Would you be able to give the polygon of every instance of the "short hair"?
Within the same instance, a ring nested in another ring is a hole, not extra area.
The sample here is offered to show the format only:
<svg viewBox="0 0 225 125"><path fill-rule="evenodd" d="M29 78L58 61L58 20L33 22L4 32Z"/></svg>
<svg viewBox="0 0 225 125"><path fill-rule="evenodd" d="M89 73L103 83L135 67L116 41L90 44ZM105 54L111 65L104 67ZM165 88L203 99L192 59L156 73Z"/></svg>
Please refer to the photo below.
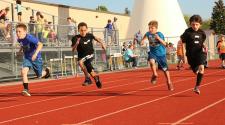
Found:
<svg viewBox="0 0 225 125"><path fill-rule="evenodd" d="M26 32L27 30L27 26L25 24L21 23L20 23L16 25L16 28L23 28Z"/></svg>
<svg viewBox="0 0 225 125"><path fill-rule="evenodd" d="M108 19L108 23L111 23L111 19Z"/></svg>
<svg viewBox="0 0 225 125"><path fill-rule="evenodd" d="M41 12L39 10L37 13L36 11L36 16L39 15L41 15Z"/></svg>
<svg viewBox="0 0 225 125"><path fill-rule="evenodd" d="M153 20L149 22L148 25L149 26L153 26L157 28L158 28L158 21L154 20Z"/></svg>
<svg viewBox="0 0 225 125"><path fill-rule="evenodd" d="M21 4L22 3L21 0L16 0L16 4Z"/></svg>
<svg viewBox="0 0 225 125"><path fill-rule="evenodd" d="M67 20L72 20L72 18L70 17L68 17Z"/></svg>
<svg viewBox="0 0 225 125"><path fill-rule="evenodd" d="M6 6L5 11L9 11L10 9L11 8L7 7Z"/></svg>
<svg viewBox="0 0 225 125"><path fill-rule="evenodd" d="M30 16L30 19L34 18L34 16Z"/></svg>
<svg viewBox="0 0 225 125"><path fill-rule="evenodd" d="M189 21L190 25L192 22L197 22L201 24L202 24L202 19L200 15L194 15L190 17Z"/></svg>
<svg viewBox="0 0 225 125"><path fill-rule="evenodd" d="M87 24L84 22L82 22L78 24L78 29L80 29L80 27L85 26L87 29Z"/></svg>

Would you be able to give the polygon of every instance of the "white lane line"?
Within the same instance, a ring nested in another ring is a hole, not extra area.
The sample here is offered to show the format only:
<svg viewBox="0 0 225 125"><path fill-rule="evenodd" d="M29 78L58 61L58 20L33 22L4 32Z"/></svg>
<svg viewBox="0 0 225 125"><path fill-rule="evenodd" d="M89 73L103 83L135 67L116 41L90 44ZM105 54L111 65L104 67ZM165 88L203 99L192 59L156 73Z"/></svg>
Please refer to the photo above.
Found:
<svg viewBox="0 0 225 125"><path fill-rule="evenodd" d="M65 90L69 90L77 88L81 88L84 86L79 85L81 86L77 86L68 88L64 89L66 88L62 89L56 89L58 90L55 89L51 91L45 91L48 93L52 92ZM9 100L15 99L23 96L18 96L20 97L12 97L4 98L2 97L0 101L3 100L3 101L7 100L11 99ZM122 78L124 79L120 79L111 81L104 82L106 83L117 82L118 81L127 80L127 78ZM32 89L35 90L39 89L40 88L34 89L36 88ZM143 74L139 75L138 76L143 76ZM70 83L71 85L74 83ZM133 75L136 76L137 77L137 75ZM78 84L73 84L76 85ZM48 88L47 86L46 88ZM63 83L62 84L63 86Z"/></svg>
<svg viewBox="0 0 225 125"><path fill-rule="evenodd" d="M108 96L110 97L106 97L94 100L89 101L76 104L68 106L55 109L51 110L49 110L42 112L30 115L25 116L12 119L0 122L0 124L6 123L18 120L27 118L40 115L52 112L66 109L71 108L72 108L82 105L91 103L96 102L103 100L104 100L108 99L113 98L118 96ZM134 93L139 91L148 90L146 89L156 88L161 86L165 86L163 85L156 85L158 86L149 87L141 89L138 90L125 93L122 94L129 94ZM186 81L184 80L193 79L191 78L185 78L187 79L183 79L175 82L173 83L179 82ZM150 81L148 80L143 80L145 81L140 81L135 84L147 81ZM130 85L129 83L128 85Z"/></svg>
<svg viewBox="0 0 225 125"><path fill-rule="evenodd" d="M210 108L211 108L216 105L223 102L224 100L225 102L225 98L222 99L217 101L199 110L191 114L186 116L187 117L184 117L177 121L172 124L173 125L177 125L183 122L184 121L185 121L198 114Z"/></svg>
<svg viewBox="0 0 225 125"><path fill-rule="evenodd" d="M77 123L75 124L79 125L83 125L82 124L90 122L103 118L116 114L126 111L142 106L144 106L144 105L152 103L166 98L176 95L192 90L194 88L189 88L191 89L187 89L183 91L182 91L166 96L162 97L149 101L142 103L129 107L119 110L118 110L114 112L113 112L103 115L87 120ZM225 78L221 78L223 79L216 80L212 82L207 83L201 86L202 87L215 83L221 81L225 80Z"/></svg>
<svg viewBox="0 0 225 125"><path fill-rule="evenodd" d="M39 115L51 112L60 110L69 108L78 106L82 104L86 104L98 101L104 100L110 98L115 97L117 96L112 96L108 97L99 99L86 102L85 102L78 104L73 105L59 108L58 109L50 110L43 112L38 113L30 115L17 118L16 118L9 120L0 122L0 124L13 121L26 118ZM56 99L63 98L65 97L63 96L64 97L59 97L43 100L30 103L29 104L42 102ZM174 83L188 80L193 78L194 77L189 77L191 78L188 78L176 81L177 82L172 82ZM76 95L85 93L97 91L98 90L94 90L92 91L84 92L75 94L71 94L70 96L72 95ZM135 84L133 83L131 84L120 85L118 86L109 87L106 89L112 88L113 88L121 86L130 85ZM160 85L152 87L147 88L147 89L152 88L154 88L159 87L164 85L165 84L161 85ZM216 71L218 72L210 73L207 75L213 74L219 72L223 72L221 71ZM141 81L136 83L136 84L141 82L150 81L148 80L145 80ZM136 92L138 91L133 91ZM67 97L69 96L64 96ZM103 88L105 89L107 88ZM126 94L125 92L124 94Z"/></svg>
<svg viewBox="0 0 225 125"><path fill-rule="evenodd" d="M186 123L182 122L184 123L179 123L179 125L191 125L195 123ZM172 125L174 123L158 123L161 125Z"/></svg>
<svg viewBox="0 0 225 125"><path fill-rule="evenodd" d="M26 103L15 105L5 107L1 107L0 110L4 109L13 108L26 105L38 103L47 101L54 100L67 97L81 94L85 94L86 93L98 91L98 89L95 89L95 90L84 92L73 94L69 94L65 96L62 96L48 99L36 101L31 102L27 103ZM127 84L115 86L104 88L102 90L110 89L113 88L120 87L128 85L131 85L139 83L140 82L134 82L130 84ZM68 90L76 88L80 88L78 87L74 87L70 88L58 90L56 91ZM105 83L109 83L124 80L122 79L118 80L116 80L107 82ZM188 78L184 80L184 79L180 81L184 81L190 79L191 79L194 77L189 77L191 78ZM19 97L10 97L12 98L7 98L10 99L14 99ZM145 81L141 81L141 82L145 82L149 80L143 80ZM181 74L187 74L188 72L184 73ZM157 87L162 86L164 85L160 85ZM142 76L144 75L139 75ZM128 79L123 79L126 80ZM180 82L179 80L178 82Z"/></svg>

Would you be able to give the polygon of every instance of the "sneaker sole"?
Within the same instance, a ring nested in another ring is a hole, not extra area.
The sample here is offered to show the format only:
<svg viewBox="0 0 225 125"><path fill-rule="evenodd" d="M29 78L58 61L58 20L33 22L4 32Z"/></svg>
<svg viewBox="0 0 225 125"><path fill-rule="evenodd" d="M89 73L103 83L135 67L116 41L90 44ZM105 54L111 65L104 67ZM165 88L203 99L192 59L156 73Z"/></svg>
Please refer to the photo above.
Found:
<svg viewBox="0 0 225 125"><path fill-rule="evenodd" d="M30 97L31 95L25 92L22 92L22 95L25 96Z"/></svg>

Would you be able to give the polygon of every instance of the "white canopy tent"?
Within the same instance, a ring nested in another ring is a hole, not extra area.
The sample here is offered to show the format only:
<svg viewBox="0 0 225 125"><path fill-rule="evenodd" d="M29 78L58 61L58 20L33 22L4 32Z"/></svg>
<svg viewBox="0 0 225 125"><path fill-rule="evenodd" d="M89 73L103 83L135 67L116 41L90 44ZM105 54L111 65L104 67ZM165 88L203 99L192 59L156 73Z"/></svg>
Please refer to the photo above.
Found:
<svg viewBox="0 0 225 125"><path fill-rule="evenodd" d="M158 31L162 32L165 36L166 38L167 36L166 41L176 44L179 39L179 37L184 31L187 27L186 23L177 0L135 0L133 9L131 15L131 19L130 19L128 31L127 38L133 38L134 34L140 30L142 34L145 34L148 30L148 25L149 21L153 20L157 20L159 23Z"/></svg>

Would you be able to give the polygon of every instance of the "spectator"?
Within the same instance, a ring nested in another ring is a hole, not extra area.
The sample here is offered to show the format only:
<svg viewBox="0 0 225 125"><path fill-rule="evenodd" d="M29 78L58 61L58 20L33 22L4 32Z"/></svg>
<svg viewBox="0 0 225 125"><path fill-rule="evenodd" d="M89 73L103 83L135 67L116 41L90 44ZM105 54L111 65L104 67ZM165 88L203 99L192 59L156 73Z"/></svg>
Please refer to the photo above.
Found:
<svg viewBox="0 0 225 125"><path fill-rule="evenodd" d="M113 28L112 37L112 41L116 44L118 44L119 32L118 34L117 20L118 20L115 16L114 18L114 22L112 24Z"/></svg>
<svg viewBox="0 0 225 125"><path fill-rule="evenodd" d="M183 69L183 65L185 61L184 58L184 51L183 44L181 40L179 40L177 46L177 57L178 61L177 64L177 68L179 71L182 67Z"/></svg>
<svg viewBox="0 0 225 125"><path fill-rule="evenodd" d="M7 15L9 11L9 7L5 7L7 8L0 10L0 19L3 23L4 22L7 20Z"/></svg>
<svg viewBox="0 0 225 125"><path fill-rule="evenodd" d="M169 43L167 47L167 59L173 61L171 62L175 62L175 57L174 59L175 55L176 49L173 45L175 45L173 43Z"/></svg>
<svg viewBox="0 0 225 125"><path fill-rule="evenodd" d="M131 45L129 45L127 50L125 51L124 56L125 62L128 63L132 62L132 67L136 68L137 66L137 54L136 56L133 52L134 47L131 43Z"/></svg>
<svg viewBox="0 0 225 125"><path fill-rule="evenodd" d="M36 15L37 19L36 30L36 34L38 37L39 41L43 42L42 38L43 36L42 37L43 33L42 33L44 29L44 16L40 13L42 12L37 12Z"/></svg>
<svg viewBox="0 0 225 125"><path fill-rule="evenodd" d="M9 7L5 7L7 8L0 10L0 24L1 22L0 26L1 24L1 28L0 31L1 29L1 34L5 40L8 40L10 37L10 25L9 25L7 16L9 11Z"/></svg>
<svg viewBox="0 0 225 125"><path fill-rule="evenodd" d="M33 16L30 16L30 20L28 25L29 27L29 33L34 36L35 36L35 24L36 22Z"/></svg>
<svg viewBox="0 0 225 125"><path fill-rule="evenodd" d="M219 37L220 41L221 42L219 42L217 47L220 55L220 58L222 62L221 67L225 69L225 36L224 35L220 35L220 39Z"/></svg>
<svg viewBox="0 0 225 125"><path fill-rule="evenodd" d="M45 46L48 42L48 37L50 30L48 26L45 26L43 31L41 32L43 33L42 36L42 41L44 44Z"/></svg>
<svg viewBox="0 0 225 125"><path fill-rule="evenodd" d="M71 17L69 17L67 18L68 28L68 32L67 37L68 35L68 41L71 42L72 38L72 37L76 35L75 31L76 29L76 24L73 22Z"/></svg>
<svg viewBox="0 0 225 125"><path fill-rule="evenodd" d="M105 28L106 29L106 33L105 36L107 39L108 45L111 45L112 43L112 33L113 27L110 19L109 19L107 24Z"/></svg>
<svg viewBox="0 0 225 125"><path fill-rule="evenodd" d="M18 22L21 22L22 20L22 8L21 4L22 4L21 0L16 0L16 7L18 18Z"/></svg>
<svg viewBox="0 0 225 125"><path fill-rule="evenodd" d="M55 32L53 28L51 27L53 26L50 26L49 29L49 35L48 33L49 43L50 41L51 45L56 44L56 39L57 37ZM48 25L51 25L52 24L52 22L48 22Z"/></svg>
<svg viewBox="0 0 225 125"><path fill-rule="evenodd" d="M133 43L137 48L137 45L140 45L140 43L143 37L140 30L134 35L134 39Z"/></svg>

